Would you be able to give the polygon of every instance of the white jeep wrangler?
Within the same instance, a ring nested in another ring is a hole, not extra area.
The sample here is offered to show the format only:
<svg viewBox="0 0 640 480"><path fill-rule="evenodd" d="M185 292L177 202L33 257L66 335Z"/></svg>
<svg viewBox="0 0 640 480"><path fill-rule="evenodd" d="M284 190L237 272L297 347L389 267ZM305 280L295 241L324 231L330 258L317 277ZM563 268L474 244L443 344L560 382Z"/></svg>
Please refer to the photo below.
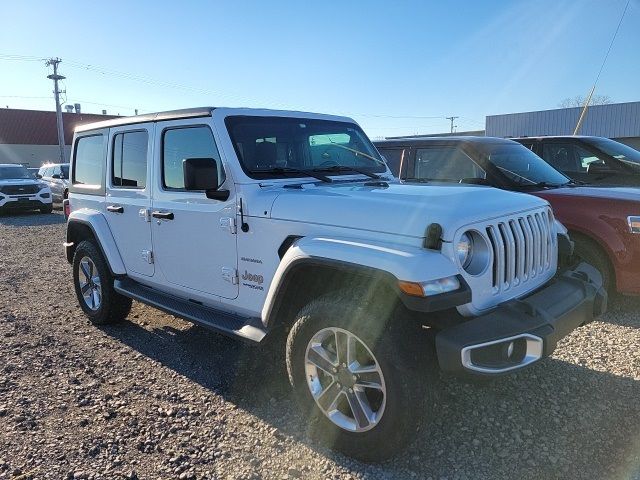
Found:
<svg viewBox="0 0 640 480"><path fill-rule="evenodd" d="M116 119L78 127L73 146L66 249L80 306L92 322L99 324L124 320L134 299L219 332L260 344L278 345L284 355L291 385L318 436L332 447L365 460L380 460L402 447L416 429L437 368L449 372L481 376L495 376L525 367L552 353L559 339L605 310L607 301L598 273L586 263L558 271L559 249L569 254L571 243L546 202L535 197L474 185L436 186L404 185L394 179L383 160L359 126L349 118L297 112L216 108L199 108Z"/></svg>

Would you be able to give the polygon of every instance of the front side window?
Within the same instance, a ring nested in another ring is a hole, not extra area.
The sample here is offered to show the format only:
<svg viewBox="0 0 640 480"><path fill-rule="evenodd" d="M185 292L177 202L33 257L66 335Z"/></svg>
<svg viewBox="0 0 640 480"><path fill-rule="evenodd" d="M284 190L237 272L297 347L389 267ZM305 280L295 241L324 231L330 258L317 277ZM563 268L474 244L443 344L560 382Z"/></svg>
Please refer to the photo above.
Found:
<svg viewBox="0 0 640 480"><path fill-rule="evenodd" d="M405 154L405 150L401 148L379 148L379 150L384 157L389 168L394 175L400 177L401 173L400 170L400 166L404 164L406 161L404 158Z"/></svg>
<svg viewBox="0 0 640 480"><path fill-rule="evenodd" d="M489 162L505 177L512 183L519 186L544 185L563 185L569 182L568 178L548 164L535 154L522 145L516 144L487 144L475 146L484 162Z"/></svg>
<svg viewBox="0 0 640 480"><path fill-rule="evenodd" d="M0 166L0 180L15 179L31 179L32 177L27 168L21 165L10 166Z"/></svg>
<svg viewBox="0 0 640 480"><path fill-rule="evenodd" d="M428 180L458 182L464 179L481 179L486 178L486 172L467 155L464 151L454 146L435 146L424 148L417 148L416 155L414 173L414 178Z"/></svg>
<svg viewBox="0 0 640 480"><path fill-rule="evenodd" d="M252 178L267 178L295 176L302 177L305 170L336 172L334 174L351 173L349 167L380 173L386 171L386 167L380 156L362 130L355 124L337 121L281 117L233 116L227 118L225 122L237 154L245 172Z"/></svg>
<svg viewBox="0 0 640 480"><path fill-rule="evenodd" d="M579 166L575 158L573 145L569 144L553 143L543 144L543 159L558 170L565 172L579 173L583 171L581 166Z"/></svg>
<svg viewBox="0 0 640 480"><path fill-rule="evenodd" d="M92 186L101 186L103 177L103 169L105 157L103 142L103 135L96 135L81 137L77 140L76 145L74 159L74 174L73 183L76 184Z"/></svg>
<svg viewBox="0 0 640 480"><path fill-rule="evenodd" d="M224 175L218 150L211 130L206 125L196 127L174 128L165 130L163 137L163 185L166 189L175 190L184 190L183 160L190 158L212 158L217 160L219 184L223 183Z"/></svg>
<svg viewBox="0 0 640 480"><path fill-rule="evenodd" d="M61 174L63 179L68 179L69 177L69 165L67 164L63 164L65 165L61 165Z"/></svg>
<svg viewBox="0 0 640 480"><path fill-rule="evenodd" d="M148 134L146 131L129 132L119 133L114 136L113 143L112 166L112 185L115 187L128 188L145 188L146 184L147 168L147 156Z"/></svg>

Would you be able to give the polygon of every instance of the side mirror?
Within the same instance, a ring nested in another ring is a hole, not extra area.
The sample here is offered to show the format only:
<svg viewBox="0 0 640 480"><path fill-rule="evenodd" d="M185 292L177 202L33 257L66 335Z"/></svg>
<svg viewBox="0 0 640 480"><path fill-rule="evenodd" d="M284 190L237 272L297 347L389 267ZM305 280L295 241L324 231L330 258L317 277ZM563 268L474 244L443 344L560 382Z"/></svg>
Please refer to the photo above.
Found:
<svg viewBox="0 0 640 480"><path fill-rule="evenodd" d="M37 179L41 179L43 178L41 174L40 173L36 173L35 176Z"/></svg>
<svg viewBox="0 0 640 480"><path fill-rule="evenodd" d="M53 174L52 177L52 179L60 179L61 177L61 175L59 174Z"/></svg>
<svg viewBox="0 0 640 480"><path fill-rule="evenodd" d="M218 190L219 186L218 167L217 161L212 158L188 158L183 160L183 172L185 189L189 191L205 191L207 198L221 200L226 200L229 196L229 190Z"/></svg>

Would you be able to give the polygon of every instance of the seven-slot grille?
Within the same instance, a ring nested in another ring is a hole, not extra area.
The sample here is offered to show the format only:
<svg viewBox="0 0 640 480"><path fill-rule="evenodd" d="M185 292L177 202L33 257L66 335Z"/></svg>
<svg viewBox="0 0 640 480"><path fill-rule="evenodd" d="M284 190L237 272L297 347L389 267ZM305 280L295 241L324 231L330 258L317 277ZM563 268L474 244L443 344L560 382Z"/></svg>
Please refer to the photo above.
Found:
<svg viewBox="0 0 640 480"><path fill-rule="evenodd" d="M526 282L549 270L555 263L553 256L555 254L553 232L553 218L550 211L542 211L514 218L486 227L486 231L493 254L493 283L494 293L502 292Z"/></svg>
<svg viewBox="0 0 640 480"><path fill-rule="evenodd" d="M41 188L37 185L33 184L31 185L7 185L0 188L3 193L9 195L24 195L37 193Z"/></svg>

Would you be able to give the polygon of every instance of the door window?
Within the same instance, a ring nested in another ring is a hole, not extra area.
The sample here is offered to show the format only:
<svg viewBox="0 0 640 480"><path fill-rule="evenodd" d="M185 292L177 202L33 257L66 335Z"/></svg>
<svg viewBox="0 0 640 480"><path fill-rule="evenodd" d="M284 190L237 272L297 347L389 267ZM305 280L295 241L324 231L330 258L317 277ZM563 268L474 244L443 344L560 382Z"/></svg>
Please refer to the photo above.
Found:
<svg viewBox="0 0 640 480"><path fill-rule="evenodd" d="M77 140L75 151L75 157L73 177L73 183L78 184L92 186L100 186L104 187L103 180L103 168L106 155L103 146L103 134L82 137Z"/></svg>
<svg viewBox="0 0 640 480"><path fill-rule="evenodd" d="M566 172L579 173L587 170L585 167L584 171L578 164L575 157L574 146L570 144L551 143L543 145L543 159L549 163L558 170Z"/></svg>
<svg viewBox="0 0 640 480"><path fill-rule="evenodd" d="M148 135L147 131L129 132L119 133L114 136L113 143L112 166L112 186L122 188L135 188L144 189L146 185L147 167L147 157Z"/></svg>
<svg viewBox="0 0 640 480"><path fill-rule="evenodd" d="M486 178L486 172L459 148L447 146L436 146L429 148L420 148L416 150L416 156L414 174L414 178L457 182L466 178Z"/></svg>
<svg viewBox="0 0 640 480"><path fill-rule="evenodd" d="M395 176L400 177L400 166L407 161L407 158L405 157L403 162L403 157L405 154L405 150L400 148L395 148L391 149L378 149L384 157L388 166L391 171Z"/></svg>
<svg viewBox="0 0 640 480"><path fill-rule="evenodd" d="M163 183L164 188L171 190L184 190L183 160L189 158L214 158L218 164L218 176L220 185L224 180L224 175L218 150L211 130L206 126L173 128L164 131L162 143L162 161Z"/></svg>

